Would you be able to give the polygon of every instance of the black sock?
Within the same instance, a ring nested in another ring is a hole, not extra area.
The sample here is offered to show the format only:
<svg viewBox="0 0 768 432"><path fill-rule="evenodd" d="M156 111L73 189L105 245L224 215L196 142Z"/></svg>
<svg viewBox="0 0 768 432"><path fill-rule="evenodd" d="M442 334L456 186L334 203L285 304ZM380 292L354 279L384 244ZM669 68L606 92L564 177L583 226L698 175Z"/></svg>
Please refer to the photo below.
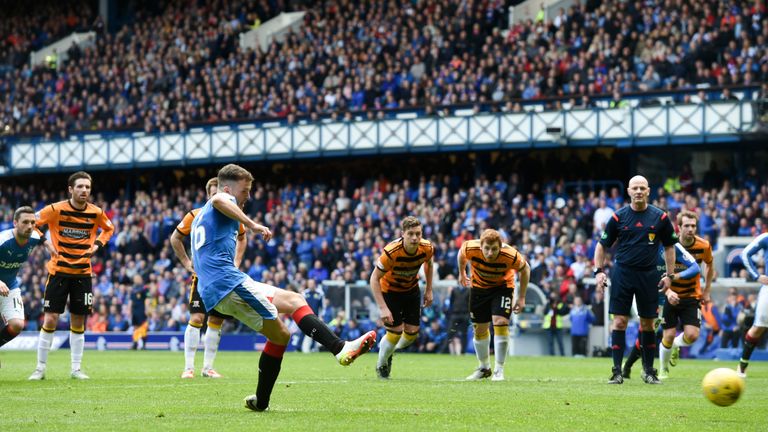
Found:
<svg viewBox="0 0 768 432"><path fill-rule="evenodd" d="M277 378L281 369L282 357L274 357L263 352L259 361L259 376L256 393L257 398L256 407L260 410L264 410L268 407L272 391Z"/></svg>
<svg viewBox="0 0 768 432"><path fill-rule="evenodd" d="M612 330L612 354L614 366L615 369L620 369L626 344L626 339L625 341L626 333L624 330Z"/></svg>
<svg viewBox="0 0 768 432"><path fill-rule="evenodd" d="M344 341L339 338L335 334L323 321L319 319L317 315L312 314L308 314L301 318L298 324L303 333L309 336L329 350L334 355L338 354L342 349L344 345Z"/></svg>
<svg viewBox="0 0 768 432"><path fill-rule="evenodd" d="M17 336L17 334L12 334L9 329L10 326L6 325L1 331L0 329L0 347L4 345L9 342Z"/></svg>
<svg viewBox="0 0 768 432"><path fill-rule="evenodd" d="M656 342L655 335L653 331L641 331L640 336L642 361L643 367L646 371L650 371L653 367L654 360L656 348Z"/></svg>
<svg viewBox="0 0 768 432"><path fill-rule="evenodd" d="M740 360L740 369L743 373L745 371L749 363L749 361L758 341L747 334L745 334L742 354Z"/></svg>
<svg viewBox="0 0 768 432"><path fill-rule="evenodd" d="M641 356L641 351L637 346L637 344L635 344L632 349L624 365L625 370L626 369L631 369L636 362Z"/></svg>

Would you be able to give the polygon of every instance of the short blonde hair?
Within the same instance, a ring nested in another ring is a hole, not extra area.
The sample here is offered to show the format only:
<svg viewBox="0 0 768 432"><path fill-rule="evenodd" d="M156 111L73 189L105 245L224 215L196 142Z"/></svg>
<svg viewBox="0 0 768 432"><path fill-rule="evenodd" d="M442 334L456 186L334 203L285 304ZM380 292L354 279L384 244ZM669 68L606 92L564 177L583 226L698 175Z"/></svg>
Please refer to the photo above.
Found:
<svg viewBox="0 0 768 432"><path fill-rule="evenodd" d="M206 192L209 197L214 194L211 194L211 188L214 187L218 188L218 183L219 185L218 179L217 177L213 177L208 180L206 184L206 189L205 187Z"/></svg>
<svg viewBox="0 0 768 432"><path fill-rule="evenodd" d="M695 212L688 210L684 210L677 214L676 220L679 227L680 226L682 225L682 221L684 217L696 220L698 224L699 217Z"/></svg>
<svg viewBox="0 0 768 432"><path fill-rule="evenodd" d="M228 164L220 169L218 172L217 177L218 184L222 186L243 180L247 180L252 182L254 179L250 172L236 164Z"/></svg>
<svg viewBox="0 0 768 432"><path fill-rule="evenodd" d="M416 217L412 216L406 216L401 222L401 228L403 233L412 228L419 227L421 226L421 222Z"/></svg>
<svg viewBox="0 0 768 432"><path fill-rule="evenodd" d="M497 243L502 244L501 234L497 230L491 229L485 229L481 235L480 240L481 245L488 243Z"/></svg>

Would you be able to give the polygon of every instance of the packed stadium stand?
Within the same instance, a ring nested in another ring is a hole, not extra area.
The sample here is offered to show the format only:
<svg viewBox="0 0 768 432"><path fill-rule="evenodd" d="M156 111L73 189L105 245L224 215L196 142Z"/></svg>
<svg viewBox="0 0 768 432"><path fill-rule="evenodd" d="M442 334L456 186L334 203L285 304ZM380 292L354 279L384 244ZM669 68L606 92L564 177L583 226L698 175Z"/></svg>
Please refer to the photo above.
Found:
<svg viewBox="0 0 768 432"><path fill-rule="evenodd" d="M451 105L477 105L480 110L521 110L526 101L552 100L551 107L590 107L597 97L620 105L625 95L663 90L693 90L676 98L680 103L697 97L695 89L754 85L765 81L768 70L765 60L768 29L763 3L737 2L672 1L660 2L577 2L551 19L520 22L509 26L505 1L367 1L281 2L276 1L160 2L126 15L122 26L108 32L87 2L54 3L35 19L16 20L10 15L1 41L0 60L9 65L0 76L0 116L12 133L65 137L73 131L129 129L151 132L183 131L197 124L268 118L292 122L300 118L360 116L381 117L384 111L406 108L432 111ZM283 11L306 11L302 27L281 43L274 42L267 51L240 48L238 36ZM94 47L70 47L67 61L30 65L26 61L29 51L79 26L98 31ZM721 100L733 97L729 90L702 96ZM86 14L73 15L83 5Z"/></svg>

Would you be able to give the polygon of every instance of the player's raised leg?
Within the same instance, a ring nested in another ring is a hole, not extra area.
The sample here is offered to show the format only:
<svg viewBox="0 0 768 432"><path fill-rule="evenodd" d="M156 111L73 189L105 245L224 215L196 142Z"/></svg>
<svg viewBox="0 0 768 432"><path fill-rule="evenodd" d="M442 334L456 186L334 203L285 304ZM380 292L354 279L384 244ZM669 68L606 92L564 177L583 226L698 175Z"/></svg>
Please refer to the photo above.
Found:
<svg viewBox="0 0 768 432"><path fill-rule="evenodd" d="M309 336L329 350L337 359L341 365L346 366L352 363L355 359L369 351L376 342L376 331L370 331L354 341L343 341L317 316L307 304L303 296L296 293L272 287L275 291L271 301L277 308L279 312L291 314L293 319L304 334ZM264 285L249 279L248 283Z"/></svg>

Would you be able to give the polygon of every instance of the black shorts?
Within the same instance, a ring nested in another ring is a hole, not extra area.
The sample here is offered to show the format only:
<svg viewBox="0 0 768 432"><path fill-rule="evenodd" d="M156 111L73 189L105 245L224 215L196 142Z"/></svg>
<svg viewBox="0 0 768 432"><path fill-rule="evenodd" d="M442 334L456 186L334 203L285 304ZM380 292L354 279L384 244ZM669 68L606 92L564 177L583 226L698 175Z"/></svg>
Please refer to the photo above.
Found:
<svg viewBox="0 0 768 432"><path fill-rule="evenodd" d="M472 323L490 323L492 316L502 316L509 319L511 315L512 309L513 289L504 286L486 289L475 288L471 288L469 302L470 316Z"/></svg>
<svg viewBox="0 0 768 432"><path fill-rule="evenodd" d="M386 304L393 316L393 324L389 327L396 327L403 323L415 326L420 326L421 306L421 294L420 289L416 288L408 292L386 292L382 293L384 299Z"/></svg>
<svg viewBox="0 0 768 432"><path fill-rule="evenodd" d="M678 324L693 326L700 328L701 324L701 320L700 301L694 298L680 299L678 305L673 306L668 302L664 305L662 314L661 327L665 329L677 328Z"/></svg>
<svg viewBox="0 0 768 432"><path fill-rule="evenodd" d="M43 311L47 312L60 314L64 312L67 301L69 298L69 310L71 314L80 315L87 315L92 313L93 300L92 285L92 280L90 275L84 276L77 276L61 275L55 274L48 277L44 294Z"/></svg>
<svg viewBox="0 0 768 432"><path fill-rule="evenodd" d="M648 270L640 270L630 269L617 264L612 268L609 313L616 315L630 316L633 299L636 298L637 311L640 318L654 319L658 317L658 284L660 280L660 274L655 267Z"/></svg>
<svg viewBox="0 0 768 432"><path fill-rule="evenodd" d="M200 296L199 291L197 288L198 284L198 280L195 274L194 276L193 274L192 279L190 286L189 309L190 314L194 314L198 313L207 314L217 317L225 319L231 317L221 313L214 309L209 312L207 312L204 304Z"/></svg>

